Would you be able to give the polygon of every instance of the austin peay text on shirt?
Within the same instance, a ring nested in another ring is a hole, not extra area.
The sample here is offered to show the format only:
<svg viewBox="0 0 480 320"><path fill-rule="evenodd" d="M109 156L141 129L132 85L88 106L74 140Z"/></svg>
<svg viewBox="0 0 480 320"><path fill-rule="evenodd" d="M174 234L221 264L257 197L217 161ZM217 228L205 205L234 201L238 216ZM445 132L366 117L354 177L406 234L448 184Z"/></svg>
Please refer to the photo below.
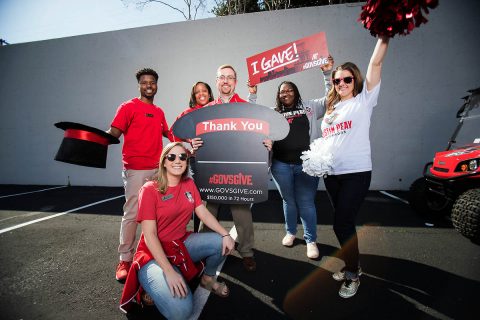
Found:
<svg viewBox="0 0 480 320"><path fill-rule="evenodd" d="M348 120L348 121L341 122L339 123L326 128L322 131L322 137L326 139L335 136L348 133L352 128L352 120Z"/></svg>
<svg viewBox="0 0 480 320"><path fill-rule="evenodd" d="M282 113L282 114L288 122L288 123L292 123L294 119L306 114L307 114L307 111L303 109L299 109L297 110L289 111Z"/></svg>

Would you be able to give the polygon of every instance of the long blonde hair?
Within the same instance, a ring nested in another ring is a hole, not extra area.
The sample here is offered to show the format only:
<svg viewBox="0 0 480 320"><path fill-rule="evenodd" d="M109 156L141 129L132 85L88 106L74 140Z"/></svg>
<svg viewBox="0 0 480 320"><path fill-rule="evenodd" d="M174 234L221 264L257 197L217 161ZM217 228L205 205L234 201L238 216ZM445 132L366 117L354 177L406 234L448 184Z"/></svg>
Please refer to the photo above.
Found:
<svg viewBox="0 0 480 320"><path fill-rule="evenodd" d="M332 83L334 78L335 80L335 75L337 71L347 70L353 75L354 79L354 84L353 95L354 97L358 94L362 92L363 88L363 77L358 67L354 63L350 62L346 62L336 68L332 73L331 78ZM341 99L340 95L337 92L334 84L329 91L327 95L326 104L327 102L327 113L330 113L333 109L335 104L339 102Z"/></svg>
<svg viewBox="0 0 480 320"><path fill-rule="evenodd" d="M185 150L185 153L189 154L181 142L171 142L164 147L160 157L159 164L159 170L158 174L153 178L157 180L158 186L157 188L159 192L163 194L167 191L168 185L167 171L164 166L165 160L166 162L166 157L174 147L179 146ZM185 179L187 177L189 170L189 163L187 158L186 168L182 175L182 179Z"/></svg>

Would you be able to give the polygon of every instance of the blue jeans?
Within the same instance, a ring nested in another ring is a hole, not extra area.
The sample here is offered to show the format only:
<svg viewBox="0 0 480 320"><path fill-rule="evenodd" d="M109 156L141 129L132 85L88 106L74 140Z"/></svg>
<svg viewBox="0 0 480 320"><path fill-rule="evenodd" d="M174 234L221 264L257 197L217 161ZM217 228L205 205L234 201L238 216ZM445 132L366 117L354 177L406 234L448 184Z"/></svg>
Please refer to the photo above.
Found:
<svg viewBox="0 0 480 320"><path fill-rule="evenodd" d="M168 319L187 319L193 311L193 300L191 292L187 285L187 295L185 298L173 297L168 286L164 273L155 260L151 260L140 269L138 275L138 280L145 291L150 295L159 311ZM205 274L211 276L215 276L218 266L225 260L225 256L222 256L222 239L220 235L212 232L206 233L192 233L184 242L185 245L193 261L196 262L205 259ZM175 267L176 271L181 272Z"/></svg>
<svg viewBox="0 0 480 320"><path fill-rule="evenodd" d="M317 219L315 203L315 197L317 190L319 178L310 176L303 172L301 164L288 164L274 159L271 168L273 179L279 191L283 201L283 208L286 226L285 225L287 234L295 235L297 231L297 218L299 214L304 230L304 238L307 243L315 242L317 237Z"/></svg>

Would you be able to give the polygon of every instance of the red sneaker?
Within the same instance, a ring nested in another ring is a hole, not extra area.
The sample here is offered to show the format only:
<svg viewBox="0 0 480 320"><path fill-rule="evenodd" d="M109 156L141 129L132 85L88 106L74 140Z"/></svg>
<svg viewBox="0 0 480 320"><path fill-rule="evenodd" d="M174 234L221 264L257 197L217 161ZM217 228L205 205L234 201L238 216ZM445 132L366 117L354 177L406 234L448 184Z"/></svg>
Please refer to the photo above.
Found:
<svg viewBox="0 0 480 320"><path fill-rule="evenodd" d="M256 262L253 256L251 257L244 257L243 259L243 263L244 267L247 271L252 272L256 271Z"/></svg>
<svg viewBox="0 0 480 320"><path fill-rule="evenodd" d="M116 280L123 283L126 279L131 265L131 262L127 261L120 261L116 269Z"/></svg>

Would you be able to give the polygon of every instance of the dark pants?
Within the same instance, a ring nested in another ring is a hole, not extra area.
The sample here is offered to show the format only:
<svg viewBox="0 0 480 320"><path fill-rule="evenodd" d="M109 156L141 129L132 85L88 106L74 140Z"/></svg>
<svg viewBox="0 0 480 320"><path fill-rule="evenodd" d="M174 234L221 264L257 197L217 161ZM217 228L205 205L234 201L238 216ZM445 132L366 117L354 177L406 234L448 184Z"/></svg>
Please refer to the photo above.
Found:
<svg viewBox="0 0 480 320"><path fill-rule="evenodd" d="M334 209L334 223L333 228L336 236L341 246L340 257L345 263L345 270L349 272L356 273L359 265L359 257L358 240L355 225L356 217L365 198L370 185L371 177L371 171L338 175L329 175L324 180L327 192Z"/></svg>

